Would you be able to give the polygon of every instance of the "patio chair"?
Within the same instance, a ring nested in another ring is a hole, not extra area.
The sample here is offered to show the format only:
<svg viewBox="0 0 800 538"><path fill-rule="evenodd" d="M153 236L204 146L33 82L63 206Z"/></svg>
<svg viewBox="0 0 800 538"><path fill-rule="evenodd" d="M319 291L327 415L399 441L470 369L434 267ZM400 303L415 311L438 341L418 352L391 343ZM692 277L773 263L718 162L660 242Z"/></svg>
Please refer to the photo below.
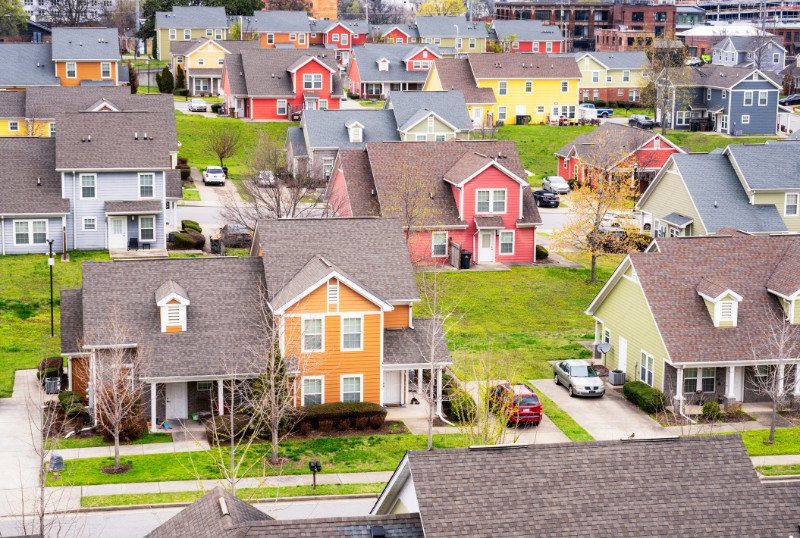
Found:
<svg viewBox="0 0 800 538"><path fill-rule="evenodd" d="M129 238L128 246L127 250L138 250L139 248L139 242L138 238Z"/></svg>

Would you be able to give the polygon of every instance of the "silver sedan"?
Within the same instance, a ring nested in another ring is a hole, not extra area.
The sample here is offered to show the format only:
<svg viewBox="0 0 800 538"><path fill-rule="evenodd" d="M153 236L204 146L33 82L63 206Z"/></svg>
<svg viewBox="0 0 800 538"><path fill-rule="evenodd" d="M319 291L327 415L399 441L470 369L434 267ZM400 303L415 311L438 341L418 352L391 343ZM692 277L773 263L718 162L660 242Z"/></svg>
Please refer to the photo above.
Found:
<svg viewBox="0 0 800 538"><path fill-rule="evenodd" d="M566 387L571 397L580 396L593 396L602 397L605 391L604 383L592 366L586 360L565 360L554 365L554 381L556 385L562 385Z"/></svg>

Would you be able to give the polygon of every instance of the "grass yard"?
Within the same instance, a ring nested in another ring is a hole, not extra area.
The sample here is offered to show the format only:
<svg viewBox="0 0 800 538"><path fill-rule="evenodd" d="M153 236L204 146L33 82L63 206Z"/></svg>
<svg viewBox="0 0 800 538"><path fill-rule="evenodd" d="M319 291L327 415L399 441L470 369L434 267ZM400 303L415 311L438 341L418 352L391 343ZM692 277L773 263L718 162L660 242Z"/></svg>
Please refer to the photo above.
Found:
<svg viewBox="0 0 800 538"><path fill-rule="evenodd" d="M345 473L383 471L393 471L407 450L420 450L426 447L427 437L423 435L398 434L326 438L282 442L280 448L281 455L290 459L289 463L279 468L258 464L251 469L251 476L308 474L308 461L317 460L323 464L323 473ZM48 477L48 485L62 486L222 478L219 468L215 464L209 452L185 452L122 457L120 463L133 465L128 473L115 475L103 473L101 468L113 464L113 458L90 458L65 461L66 469L61 474L63 480L53 481ZM458 434L435 435L435 447L440 448L466 447L466 439ZM253 446L248 455L248 462L259 461L271 449L268 444Z"/></svg>
<svg viewBox="0 0 800 538"><path fill-rule="evenodd" d="M183 184L185 185L182 187L183 200L192 201L202 201L198 189L194 183Z"/></svg>
<svg viewBox="0 0 800 538"><path fill-rule="evenodd" d="M74 449L113 446L113 442L106 442L101 434L96 436L81 438L62 438L57 440L53 449ZM172 443L172 435L163 433L148 433L138 439L128 443L121 443L127 445L136 445L160 443Z"/></svg>
<svg viewBox="0 0 800 538"><path fill-rule="evenodd" d="M126 66L129 61L132 65L132 66L138 70L157 69L163 69L163 67L167 66L169 63L161 60L153 59L148 60L146 57L133 58L135 57L123 57L122 61Z"/></svg>
<svg viewBox="0 0 800 538"><path fill-rule="evenodd" d="M225 256L248 257L249 255L249 249L245 248L227 248L225 252Z"/></svg>
<svg viewBox="0 0 800 538"><path fill-rule="evenodd" d="M770 465L757 467L756 470L763 475L768 476L793 475L800 475L800 464L791 464L789 465Z"/></svg>
<svg viewBox="0 0 800 538"><path fill-rule="evenodd" d="M377 494L381 492L386 484L380 483L368 483L366 484L319 484L315 490L310 486L266 487L262 488L237 488L236 493L237 497L249 501L308 496L319 496L369 494ZM116 506L147 505L184 502L193 502L208 492L196 491L147 494L125 494L94 496L86 496L81 498L81 507L90 508Z"/></svg>
<svg viewBox="0 0 800 538"><path fill-rule="evenodd" d="M765 445L764 442L769 438L769 430L765 429L745 431L741 433L743 441L750 456L766 456L779 455L800 454L800 427L782 428L776 429L775 436L775 442L771 445Z"/></svg>
<svg viewBox="0 0 800 538"><path fill-rule="evenodd" d="M152 86L140 85L137 89L137 94L156 94L160 93L158 87L156 86Z"/></svg>
<svg viewBox="0 0 800 538"><path fill-rule="evenodd" d="M624 108L612 107L614 111L614 117L620 118L626 118L632 116L630 115L639 114L654 117L655 113L652 108L632 108L628 110Z"/></svg>
<svg viewBox="0 0 800 538"><path fill-rule="evenodd" d="M57 259L54 266L55 338L50 336L49 281L47 256L42 254L0 256L0 397L10 397L13 390L14 370L34 368L43 357L60 355L59 292L60 288L76 288L81 286L81 262L88 260L108 260L108 253L104 251L72 251L69 263L62 263Z"/></svg>
<svg viewBox="0 0 800 538"><path fill-rule="evenodd" d="M543 394L541 390L534 386L541 401L544 413L571 441L591 441L595 439L553 401Z"/></svg>
<svg viewBox="0 0 800 538"><path fill-rule="evenodd" d="M667 133L667 138L680 147L688 149L691 152L709 152L717 148L723 148L730 144L761 144L776 137L729 137L720 135L695 132L669 130ZM659 129L653 132L660 132Z"/></svg>
<svg viewBox="0 0 800 538"><path fill-rule="evenodd" d="M383 108L385 104L385 100L376 100L364 99L360 99L356 101L363 107L372 108Z"/></svg>
<svg viewBox="0 0 800 538"><path fill-rule="evenodd" d="M229 169L229 177L235 181L249 172L248 158L258 141L260 133L264 132L283 148L288 128L298 124L289 122L245 122L241 120L227 117L211 118L200 116L176 113L178 137L181 144L179 156L187 158L190 165L201 169L210 165L219 165L218 157L205 148L205 142L216 128L221 128L239 131L241 135L241 145L236 155L224 161Z"/></svg>

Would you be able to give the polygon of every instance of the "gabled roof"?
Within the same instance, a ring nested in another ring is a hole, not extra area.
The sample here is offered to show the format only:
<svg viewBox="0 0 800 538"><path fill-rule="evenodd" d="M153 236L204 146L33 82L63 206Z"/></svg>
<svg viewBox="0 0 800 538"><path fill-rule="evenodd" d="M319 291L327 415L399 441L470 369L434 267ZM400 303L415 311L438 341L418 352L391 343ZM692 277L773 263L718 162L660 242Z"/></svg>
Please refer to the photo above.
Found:
<svg viewBox="0 0 800 538"><path fill-rule="evenodd" d="M559 41L563 40L563 36L559 27L555 25L544 25L541 21L529 20L493 20L492 27L496 33L497 39L501 40L510 35L516 35L516 41L524 42L531 41Z"/></svg>
<svg viewBox="0 0 800 538"><path fill-rule="evenodd" d="M0 182L4 187L4 194L0 198L0 215L7 216L11 215L42 214L62 215L69 212L69 201L62 198L61 179L55 170L56 142L54 138L2 137L0 141L0 155L2 155L3 165L0 169Z"/></svg>
<svg viewBox="0 0 800 538"><path fill-rule="evenodd" d="M729 42L734 47L737 52L754 52L758 49L765 47L768 43L772 43L773 46L779 48L784 51L786 50L781 44L778 39L772 37L758 36L728 36L713 47L714 50L725 48Z"/></svg>
<svg viewBox="0 0 800 538"><path fill-rule="evenodd" d="M419 292L399 221L392 219L362 218L337 218L333 219L285 219L259 221L254 240L262 249L262 259L269 300L284 294L283 289L291 286L296 292L294 279L302 272L308 272L307 264L315 258L320 257L381 300L387 302L419 300ZM321 266L314 261L317 270Z"/></svg>
<svg viewBox="0 0 800 538"><path fill-rule="evenodd" d="M647 55L643 52L588 52L577 55L578 62L585 56L589 56L604 66L609 69L626 69L635 70L648 68L649 62Z"/></svg>
<svg viewBox="0 0 800 538"><path fill-rule="evenodd" d="M312 49L243 49L237 54L225 55L225 62L232 95L247 95L253 97L294 97L290 69L295 69L309 61L317 61L327 70L336 74L336 61L332 53L316 52ZM333 96L341 95L341 77L333 76ZM298 81L298 89L302 89L302 81ZM236 83L236 79L245 79L240 81Z"/></svg>
<svg viewBox="0 0 800 538"><path fill-rule="evenodd" d="M54 71L54 65L52 61L52 45L48 43L5 43L0 43L0 86L7 87L52 86L59 86L60 82Z"/></svg>
<svg viewBox="0 0 800 538"><path fill-rule="evenodd" d="M792 297L796 295L800 292L800 241L790 245L786 250L783 257L770 278L767 284L767 289L780 295L786 298Z"/></svg>
<svg viewBox="0 0 800 538"><path fill-rule="evenodd" d="M157 112L169 115L174 113L174 106L171 96L164 94L141 94L131 95L129 87L118 86L102 87L60 87L32 87L21 93L25 96L25 117L36 119L54 119L57 114L65 112L82 112L89 111L102 101L105 101L121 111L134 111Z"/></svg>
<svg viewBox="0 0 800 538"><path fill-rule="evenodd" d="M490 158L482 153L475 152L464 154L450 169L446 171L443 177L444 181L457 186L461 186L486 169L493 166L524 187L529 185L527 181L516 175L501 164L501 159Z"/></svg>
<svg viewBox="0 0 800 538"><path fill-rule="evenodd" d="M156 303L159 303L171 295L176 295L187 300L189 296L185 288L171 279L164 282L155 292L155 297Z"/></svg>
<svg viewBox="0 0 800 538"><path fill-rule="evenodd" d="M166 28L186 29L197 28L228 28L228 21L224 7L196 6L173 6L172 12L157 12L155 19L155 29Z"/></svg>
<svg viewBox="0 0 800 538"><path fill-rule="evenodd" d="M433 319L415 317L413 321L413 328L399 329L384 329L384 348L383 365L421 365L430 364L430 357L426 355L426 350L430 349L432 341L434 343L436 359L440 364L451 364L450 354L441 321Z"/></svg>
<svg viewBox="0 0 800 538"><path fill-rule="evenodd" d="M769 73L764 73L757 69L750 67L727 66L714 64L706 64L699 67L684 67L685 75L676 79L681 81L677 86L690 86L709 87L729 89L734 87L752 75L756 73L759 77L760 81L765 81L775 87L780 89L780 85L772 78Z"/></svg>
<svg viewBox="0 0 800 538"><path fill-rule="evenodd" d="M419 32L415 24L370 24L370 33L377 33L380 37L384 37L394 29L398 30L410 38L415 38L419 37Z"/></svg>
<svg viewBox="0 0 800 538"><path fill-rule="evenodd" d="M308 56L298 58L290 65L288 66L287 70L292 73L296 72L298 70L307 64L311 62L315 62L327 70L332 73L337 72L335 68L330 65L329 66L329 62L324 62L321 56L314 55L310 56L306 55Z"/></svg>
<svg viewBox="0 0 800 538"><path fill-rule="evenodd" d="M582 134L555 152L557 156L568 157L575 153L580 159L582 163L603 168L610 168L622 161L655 138L659 138L661 143L682 153L683 151L658 133L624 125L607 122L590 132ZM639 166L649 168L646 162L642 162Z"/></svg>
<svg viewBox="0 0 800 538"><path fill-rule="evenodd" d="M287 131L287 145L291 147L292 155L295 157L308 157L308 152L303 131L300 127L290 127ZM304 121L306 118L306 114L304 114Z"/></svg>
<svg viewBox="0 0 800 538"><path fill-rule="evenodd" d="M353 216L378 217L382 214L376 191L368 156L365 150L339 150L337 158L343 172L346 185L346 193ZM335 195L328 191L325 196L329 200L335 199ZM339 212L341 208L333 206L332 211ZM328 188L332 188L332 182L329 182ZM334 205L338 203L338 199Z"/></svg>
<svg viewBox="0 0 800 538"><path fill-rule="evenodd" d="M304 112L302 126L311 148L335 148L350 149L363 148L366 142L395 141L400 140L393 111L389 110L309 110ZM351 143L348 130L346 124L351 121L356 121L362 125L362 143Z"/></svg>
<svg viewBox="0 0 800 538"><path fill-rule="evenodd" d="M2 91L0 94L0 118L17 119L24 118L25 116L26 91Z"/></svg>
<svg viewBox="0 0 800 538"><path fill-rule="evenodd" d="M379 81L387 82L391 81L400 82L424 82L427 76L428 71L408 71L403 59L409 55L427 48L438 55L440 54L439 48L431 45L417 44L368 44L352 48L362 82ZM389 71L379 71L377 63L382 57L389 61ZM436 59L432 56L431 60Z"/></svg>
<svg viewBox="0 0 800 538"><path fill-rule="evenodd" d="M468 59L444 58L435 60L435 68L442 86L443 90L458 90L462 92L466 103L471 104L492 104L496 103L494 92L491 88L482 88L478 87L472 72Z"/></svg>
<svg viewBox="0 0 800 538"><path fill-rule="evenodd" d="M731 295L741 301L741 297L735 291L717 281L712 280L709 278L702 278L696 287L697 293L711 301L717 301L726 296Z"/></svg>
<svg viewBox="0 0 800 538"><path fill-rule="evenodd" d="M283 33L309 33L309 18L306 11L271 11L255 11L252 16L247 17L243 17L242 26L244 32Z"/></svg>
<svg viewBox="0 0 800 538"><path fill-rule="evenodd" d="M404 132L412 128L432 113L441 120L456 130L467 131L472 129L472 124L463 93L456 90L449 91L401 92L390 92L387 101L387 106L393 111L398 130Z"/></svg>
<svg viewBox="0 0 800 538"><path fill-rule="evenodd" d="M764 144L760 145L738 144L731 144L725 149L724 154L733 158L734 167L741 173L742 178L749 188L753 190L773 190L800 189L800 144L793 142L786 142L779 144Z"/></svg>
<svg viewBox="0 0 800 538"><path fill-rule="evenodd" d="M482 21L467 21L465 16L416 16L415 22L420 36L424 38L445 37L456 37L456 31L454 26L458 26L458 36L461 38L488 38L488 33L484 24Z"/></svg>
<svg viewBox="0 0 800 538"><path fill-rule="evenodd" d="M433 55L433 57L429 59L433 60L441 58L441 54L433 48L427 45L422 45L416 49L410 49L407 53L402 59L405 62L407 62L417 55L422 51L426 51Z"/></svg>
<svg viewBox="0 0 800 538"><path fill-rule="evenodd" d="M195 39L188 41L172 41L170 47L170 53L173 55L189 55L195 52L208 43L212 43L220 48L226 53L237 53L246 48L260 48L260 44L258 40L215 40L204 37L199 39Z"/></svg>
<svg viewBox="0 0 800 538"><path fill-rule="evenodd" d="M368 34L370 30L370 27L365 19L353 19L337 20L320 19L311 21L310 26L311 32L328 32L337 26L341 26L353 34Z"/></svg>
<svg viewBox="0 0 800 538"><path fill-rule="evenodd" d="M98 60L119 61L121 57L120 53L118 32L116 28L52 28L52 61L69 60Z"/></svg>
<svg viewBox="0 0 800 538"><path fill-rule="evenodd" d="M468 58L475 79L507 79L511 78L526 79L581 79L581 73L575 60L571 57L555 57L539 54L499 53L497 54L470 54Z"/></svg>

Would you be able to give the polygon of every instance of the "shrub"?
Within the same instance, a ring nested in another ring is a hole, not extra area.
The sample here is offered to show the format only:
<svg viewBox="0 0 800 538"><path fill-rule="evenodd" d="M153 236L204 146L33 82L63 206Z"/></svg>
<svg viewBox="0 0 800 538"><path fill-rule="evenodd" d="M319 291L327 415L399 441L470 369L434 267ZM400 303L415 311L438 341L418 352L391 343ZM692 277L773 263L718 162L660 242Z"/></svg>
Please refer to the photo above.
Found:
<svg viewBox="0 0 800 538"><path fill-rule="evenodd" d="M202 233L202 229L200 225L196 221L190 220L181 220L181 226L183 230L189 230L199 232L197 233Z"/></svg>
<svg viewBox="0 0 800 538"><path fill-rule="evenodd" d="M311 424L307 422L303 422L300 426L300 433L303 435L308 435L310 432L312 428L311 429Z"/></svg>
<svg viewBox="0 0 800 538"><path fill-rule="evenodd" d="M376 430L381 428L385 422L386 414L382 415L374 415L369 417L369 427Z"/></svg>
<svg viewBox="0 0 800 538"><path fill-rule="evenodd" d="M704 403L702 410L703 417L709 420L715 421L722 417L722 413L719 404L715 401L711 401Z"/></svg>
<svg viewBox="0 0 800 538"><path fill-rule="evenodd" d="M81 394L77 392L71 391L66 391L59 394L58 397L60 403L63 409L65 410L69 407L74 404L83 404L83 398Z"/></svg>
<svg viewBox="0 0 800 538"><path fill-rule="evenodd" d="M178 250L201 249L205 246L205 236L195 231L190 230L188 231L174 233L174 248Z"/></svg>
<svg viewBox="0 0 800 538"><path fill-rule="evenodd" d="M180 172L181 178L182 181L186 181L190 180L191 176L191 170L188 168L179 168Z"/></svg>
<svg viewBox="0 0 800 538"><path fill-rule="evenodd" d="M180 97L188 97L189 95L189 90L184 88L179 88L174 90L173 94Z"/></svg>
<svg viewBox="0 0 800 538"><path fill-rule="evenodd" d="M623 387L623 393L626 398L647 413L651 413L658 412L664 409L666 399L663 393L641 381L632 381L626 383Z"/></svg>
<svg viewBox="0 0 800 538"><path fill-rule="evenodd" d="M65 416L69 418L82 420L84 422L88 422L90 418L87 407L80 403L74 403L69 406L65 408Z"/></svg>
<svg viewBox="0 0 800 538"><path fill-rule="evenodd" d="M541 245L536 245L535 252L537 261L538 260L543 260L548 258L549 256L549 252L545 246Z"/></svg>
<svg viewBox="0 0 800 538"><path fill-rule="evenodd" d="M594 105L599 108L602 107L606 107L606 101L600 100L596 100L598 101L594 101Z"/></svg>
<svg viewBox="0 0 800 538"><path fill-rule="evenodd" d="M247 433L251 421L249 416L240 414L233 414L232 420L230 415L216 416L205 422L206 433L209 443L213 445L221 443L230 440L232 433L235 439ZM231 419L233 422L233 430L231 433Z"/></svg>
<svg viewBox="0 0 800 538"><path fill-rule="evenodd" d="M346 419L339 419L337 422L337 429L340 431L345 431L349 429L350 425L350 421Z"/></svg>
<svg viewBox="0 0 800 538"><path fill-rule="evenodd" d="M61 377L63 370L63 357L48 357L40 361L38 365L37 378L43 383L46 378L51 377Z"/></svg>
<svg viewBox="0 0 800 538"><path fill-rule="evenodd" d="M319 430L325 432L329 432L333 430L334 426L334 422L333 420L329 420L325 419L327 420L320 420L319 423Z"/></svg>
<svg viewBox="0 0 800 538"><path fill-rule="evenodd" d="M313 427L325 431L331 431L323 429L323 422L331 422L330 427L332 430L334 425L340 426L340 421L345 421L349 423L354 423L359 417L365 417L369 419L372 427L372 417L380 417L378 428L382 425L388 412L378 404L365 402L335 402L335 403L311 405L304 407L304 415L302 421L310 423Z"/></svg>
<svg viewBox="0 0 800 538"><path fill-rule="evenodd" d="M359 417L355 419L355 428L359 430L364 430L368 427L369 421L369 417Z"/></svg>
<svg viewBox="0 0 800 538"><path fill-rule="evenodd" d="M450 409L447 416L457 422L466 423L473 422L477 414L477 406L471 395L466 391L459 389L454 389L449 397L449 405Z"/></svg>
<svg viewBox="0 0 800 538"><path fill-rule="evenodd" d="M210 108L212 113L220 113L220 109L222 108L222 104L220 103L213 103Z"/></svg>
<svg viewBox="0 0 800 538"><path fill-rule="evenodd" d="M188 167L188 158L179 156L177 159L178 166L179 168L184 167Z"/></svg>

